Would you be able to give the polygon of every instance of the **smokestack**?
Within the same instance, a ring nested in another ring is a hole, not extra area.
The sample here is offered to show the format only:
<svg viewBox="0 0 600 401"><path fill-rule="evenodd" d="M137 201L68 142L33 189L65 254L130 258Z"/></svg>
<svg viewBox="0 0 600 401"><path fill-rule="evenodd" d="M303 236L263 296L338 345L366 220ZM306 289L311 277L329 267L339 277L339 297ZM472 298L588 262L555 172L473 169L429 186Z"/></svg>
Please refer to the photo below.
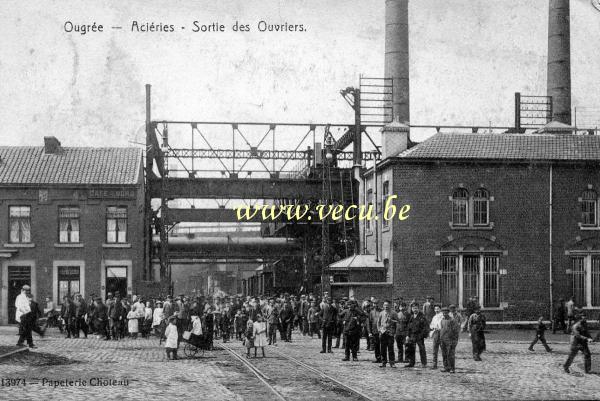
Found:
<svg viewBox="0 0 600 401"><path fill-rule="evenodd" d="M409 42L408 37L409 33L408 20L408 0L386 0L385 15L386 26L385 35L385 78L393 78L393 97L392 101L393 109L393 120L401 122L410 122L409 93Z"/></svg>
<svg viewBox="0 0 600 401"><path fill-rule="evenodd" d="M570 9L569 0L549 0L548 44L547 87L547 95L552 97L552 120L571 125L571 85L570 62Z"/></svg>

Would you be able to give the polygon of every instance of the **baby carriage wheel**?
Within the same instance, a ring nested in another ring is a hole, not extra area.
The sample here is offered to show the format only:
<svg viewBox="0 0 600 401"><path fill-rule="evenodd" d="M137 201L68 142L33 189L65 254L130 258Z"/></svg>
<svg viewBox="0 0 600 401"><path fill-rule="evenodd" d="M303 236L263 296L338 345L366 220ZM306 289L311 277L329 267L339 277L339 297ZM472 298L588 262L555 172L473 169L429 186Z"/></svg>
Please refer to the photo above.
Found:
<svg viewBox="0 0 600 401"><path fill-rule="evenodd" d="M186 343L184 347L184 355L189 358L191 358L195 357L198 352L198 347L195 346L189 343Z"/></svg>

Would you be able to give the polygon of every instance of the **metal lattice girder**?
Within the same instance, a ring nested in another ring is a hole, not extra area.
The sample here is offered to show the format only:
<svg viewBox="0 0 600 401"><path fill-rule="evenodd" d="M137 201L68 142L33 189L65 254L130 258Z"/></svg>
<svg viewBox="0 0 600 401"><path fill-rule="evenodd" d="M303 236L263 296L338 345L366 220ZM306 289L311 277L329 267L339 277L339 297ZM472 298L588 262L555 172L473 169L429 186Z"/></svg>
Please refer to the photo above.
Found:
<svg viewBox="0 0 600 401"><path fill-rule="evenodd" d="M149 191L152 198L159 198L163 196L169 199L181 198L196 199L226 198L237 199L292 199L317 200L322 198L322 179L293 179L227 178L169 178L164 183L161 177L148 180ZM337 179L332 185L332 191L331 198L336 199L342 199Z"/></svg>
<svg viewBox="0 0 600 401"><path fill-rule="evenodd" d="M167 155L171 157L184 158L223 159L267 159L271 160L275 159L284 160L306 160L312 156L312 151L305 151L261 150L253 148L247 150L217 149L186 149L176 148L169 151ZM353 160L353 152L338 152L336 155L337 160L345 160L349 161ZM374 156L372 152L362 152L362 160L373 160ZM346 135L344 133L343 139Z"/></svg>

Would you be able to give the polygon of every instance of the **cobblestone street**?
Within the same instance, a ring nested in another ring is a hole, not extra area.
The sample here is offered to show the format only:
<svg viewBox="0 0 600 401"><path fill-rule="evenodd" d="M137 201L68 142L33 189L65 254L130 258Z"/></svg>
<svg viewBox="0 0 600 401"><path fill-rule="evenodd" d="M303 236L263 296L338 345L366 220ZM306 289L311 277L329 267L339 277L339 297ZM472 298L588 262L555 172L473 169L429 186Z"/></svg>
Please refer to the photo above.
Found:
<svg viewBox="0 0 600 401"><path fill-rule="evenodd" d="M567 336L559 335L549 337L554 352L548 355L539 345L534 353L527 352L527 342L510 338L526 338L525 333L499 332L489 333L488 352L483 354L483 362L475 362L470 357L470 343L464 334L457 350L457 373L452 375L419 367L405 370L400 363L397 369L381 368L371 362L373 354L364 350L365 344L363 339L358 362L342 362L343 352L335 348L335 354L320 354L320 340L295 334L293 342L266 348L267 358L249 359L257 368L267 373L273 383L288 399L358 399L357 395L342 391L334 385L309 374L301 367L277 354L292 356L377 400L414 399L600 399L600 387L598 345L592 344L594 374L584 376L581 355L577 358L570 375L564 373L561 367L568 349ZM156 339L106 341L95 339L66 339L54 331L43 339L35 337L37 349L0 359L0 378L25 379L25 388L19 383L4 381L1 399L75 399L108 397L112 399L148 399L153 396L182 399L245 400L272 399L274 394L240 362L221 349L206 353L202 358L167 362L164 351ZM0 330L0 347L16 343L16 328L3 326ZM54 386L45 380L75 380L74 386ZM241 354L246 352L240 342L235 341L228 345ZM96 382L91 379L116 380L114 384L93 386ZM431 346L429 340L427 344L429 359ZM80 387L77 380L88 384Z"/></svg>

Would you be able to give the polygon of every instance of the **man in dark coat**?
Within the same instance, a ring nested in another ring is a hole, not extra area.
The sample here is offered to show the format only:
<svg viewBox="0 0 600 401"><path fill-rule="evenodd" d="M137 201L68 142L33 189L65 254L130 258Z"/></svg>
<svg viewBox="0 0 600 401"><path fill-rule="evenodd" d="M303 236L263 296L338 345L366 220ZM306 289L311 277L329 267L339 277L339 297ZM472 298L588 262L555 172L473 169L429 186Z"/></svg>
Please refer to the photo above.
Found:
<svg viewBox="0 0 600 401"><path fill-rule="evenodd" d="M118 340L121 336L121 333L124 320L123 318L123 314L125 310L119 293L116 293L115 301L111 308L109 313L109 317L112 323L112 335L114 340Z"/></svg>
<svg viewBox="0 0 600 401"><path fill-rule="evenodd" d="M457 320L450 317L449 312L449 308L443 307L442 312L443 316L440 322L440 342L442 353L444 368L440 371L445 372L455 373L455 350L458 343L461 327Z"/></svg>
<svg viewBox="0 0 600 401"><path fill-rule="evenodd" d="M74 331L74 326L75 308L73 302L69 296L63 296L63 303L61 309L60 315L64 322L66 331L66 338L71 338Z"/></svg>
<svg viewBox="0 0 600 401"><path fill-rule="evenodd" d="M213 346L214 328L214 318L213 311L214 307L213 305L209 305L203 317L203 321L205 330L206 342L211 351Z"/></svg>
<svg viewBox="0 0 600 401"><path fill-rule="evenodd" d="M570 349L570 353L563 367L566 373L570 373L569 368L578 352L581 351L584 356L584 365L585 373L587 374L591 373L591 353L587 344L593 340L588 330L586 317L581 310L574 310L574 318L577 322L571 326Z"/></svg>
<svg viewBox="0 0 600 401"><path fill-rule="evenodd" d="M561 298L556 304L553 315L553 324L552 326L553 334L555 334L557 330L562 330L567 334L567 327L565 323L566 313L566 309L564 299Z"/></svg>
<svg viewBox="0 0 600 401"><path fill-rule="evenodd" d="M267 323L268 339L268 345L276 344L276 333L278 328L279 322L279 310L275 303L274 299L270 298L268 301L268 304L265 308L265 319ZM242 332L245 328L246 321L242 321Z"/></svg>
<svg viewBox="0 0 600 401"><path fill-rule="evenodd" d="M104 336L106 341L110 339L107 328L108 318L108 309L106 305L102 301L102 297L96 297L94 304L94 308L91 315L91 319L96 329L98 334Z"/></svg>
<svg viewBox="0 0 600 401"><path fill-rule="evenodd" d="M473 357L474 361L481 361L480 355L486 349L486 345L485 340L484 331L486 327L486 322L485 318L481 313L481 308L477 306L474 313L469 317L467 324L467 328L471 336Z"/></svg>
<svg viewBox="0 0 600 401"><path fill-rule="evenodd" d="M282 310L279 315L281 331L281 336L283 341L287 342L291 342L291 337L293 325L295 314L290 301L286 301Z"/></svg>
<svg viewBox="0 0 600 401"><path fill-rule="evenodd" d="M334 334L337 321L337 310L332 304L331 298L327 297L326 302L323 306L319 313L323 333L322 340L322 348L321 353L326 353L324 352L332 353L332 339Z"/></svg>
<svg viewBox="0 0 600 401"><path fill-rule="evenodd" d="M398 322L396 326L395 340L398 348L398 359L397 361L401 363L405 361L404 358L405 340L408 334L408 322L410 318L410 313L406 309L406 304L402 302L399 306L399 309L397 313L398 317Z"/></svg>
<svg viewBox="0 0 600 401"><path fill-rule="evenodd" d="M88 327L85 321L85 316L87 312L87 305L84 298L81 294L77 294L74 296L75 318L75 328L74 337L77 338L79 337L79 332L83 331L85 338L87 338L88 332Z"/></svg>
<svg viewBox="0 0 600 401"><path fill-rule="evenodd" d="M356 301L348 301L348 308L342 312L342 319L344 326L343 332L346 337L345 352L345 357L343 361L350 361L350 354L351 352L353 361L358 361L357 356L361 332L361 321L368 317L362 310L358 309Z"/></svg>
<svg viewBox="0 0 600 401"><path fill-rule="evenodd" d="M336 306L337 312L336 333L335 331L336 338L336 342L334 348L340 348L340 340L342 340L342 348L346 348L346 336L344 333L343 312L348 309L347 302L346 304L347 298L342 298Z"/></svg>
<svg viewBox="0 0 600 401"><path fill-rule="evenodd" d="M423 367L427 367L427 360L424 339L428 336L429 326L425 317L422 312L419 311L419 305L415 302L411 307L412 312L407 324L406 351L406 357L408 363L405 367L415 367L415 361L416 347L419 347L420 360Z"/></svg>

